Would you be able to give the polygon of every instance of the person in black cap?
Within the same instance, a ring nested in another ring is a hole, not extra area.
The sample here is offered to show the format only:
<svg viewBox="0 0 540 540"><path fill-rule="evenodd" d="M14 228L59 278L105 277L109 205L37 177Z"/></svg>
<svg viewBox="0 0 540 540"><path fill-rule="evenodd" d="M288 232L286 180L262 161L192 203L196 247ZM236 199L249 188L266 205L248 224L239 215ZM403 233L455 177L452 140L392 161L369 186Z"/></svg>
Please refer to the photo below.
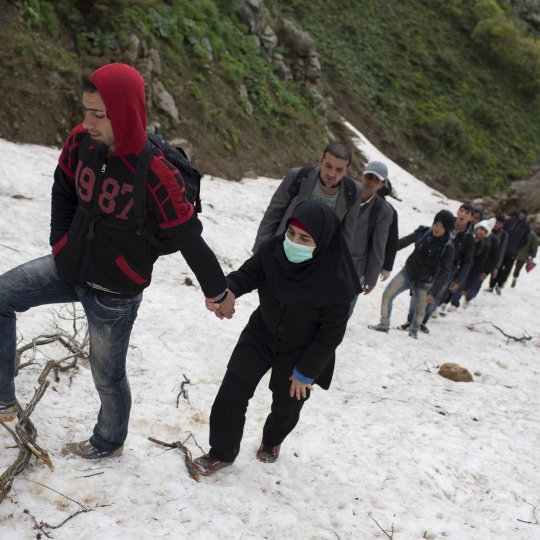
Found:
<svg viewBox="0 0 540 540"><path fill-rule="evenodd" d="M257 453L258 460L269 464L278 458L281 443L297 424L303 404L309 398L312 384L317 384L325 389L329 388L334 368L335 352L345 333L351 300L361 289L336 213L325 204L318 201L303 201L295 208L286 225L286 232L264 241L255 254L236 271L227 276L229 291L235 298L257 289L261 305L252 314L233 351L210 415L210 452L194 460L193 465L203 475L207 476L233 463L239 453L248 403L262 377L271 369L270 386L272 393L272 407L263 429L262 442ZM219 305L210 303L208 307L219 315Z"/></svg>
<svg viewBox="0 0 540 540"><path fill-rule="evenodd" d="M511 271L517 256L518 251L527 243L530 231L530 226L527 220L528 211L527 208L521 208L518 213L517 217L513 217L507 220L504 225L504 230L508 233L508 238L504 258L495 283L495 290L497 294L501 294L502 290Z"/></svg>
<svg viewBox="0 0 540 540"><path fill-rule="evenodd" d="M407 290L411 290L412 294L413 315L409 330L409 337L418 338L418 331L427 304L435 302L435 298L440 290L445 284L450 273L453 257L453 249L450 234L454 227L455 218L453 214L447 210L441 210L435 216L432 227L420 226L411 234L400 239L398 243L398 250L414 243L416 248L406 261L404 267L388 284L383 294L381 306L381 318L379 324L367 326L371 329L385 333L389 331L393 300L401 293Z"/></svg>
<svg viewBox="0 0 540 540"><path fill-rule="evenodd" d="M439 305L443 312L446 307L445 302L449 301L453 292L463 285L467 277L467 275L473 263L474 247L474 237L471 224L474 208L471 203L463 202L458 209L455 216L455 221L453 229L450 234L452 240L453 250L453 258L451 271L447 278L447 280L439 290L434 302L427 305L420 329L424 333L429 333L428 322L431 317L436 318L438 314ZM406 323L399 327L404 330L410 327L413 316L413 308L411 304Z"/></svg>

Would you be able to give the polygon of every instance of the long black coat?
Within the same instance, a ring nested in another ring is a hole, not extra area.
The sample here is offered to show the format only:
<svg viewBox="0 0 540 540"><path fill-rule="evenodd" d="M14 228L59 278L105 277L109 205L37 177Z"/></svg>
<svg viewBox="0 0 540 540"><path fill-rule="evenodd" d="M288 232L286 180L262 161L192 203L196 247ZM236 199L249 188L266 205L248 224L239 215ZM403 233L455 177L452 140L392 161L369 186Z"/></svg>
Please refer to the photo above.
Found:
<svg viewBox="0 0 540 540"><path fill-rule="evenodd" d="M260 257L257 254L245 262L239 269L227 276L230 290L238 297L253 290L258 289L260 304L251 316L247 325L242 332L227 367L236 374L249 382L254 382L260 378L260 373L272 367L274 372L287 376L291 376L295 366L304 376L316 379L315 383L326 389L330 387L335 363L335 351L344 336L348 319L349 302L325 307L307 308L287 306L275 298L268 284Z"/></svg>

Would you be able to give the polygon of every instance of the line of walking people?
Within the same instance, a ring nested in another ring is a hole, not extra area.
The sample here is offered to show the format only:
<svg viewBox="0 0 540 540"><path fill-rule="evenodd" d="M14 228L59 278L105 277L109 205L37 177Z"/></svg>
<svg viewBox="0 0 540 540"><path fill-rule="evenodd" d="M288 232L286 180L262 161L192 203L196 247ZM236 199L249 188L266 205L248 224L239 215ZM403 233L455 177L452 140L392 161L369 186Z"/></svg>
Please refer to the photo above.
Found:
<svg viewBox="0 0 540 540"><path fill-rule="evenodd" d="M380 161L368 162L359 182L348 175L353 154L347 146L335 141L326 146L317 165L291 169L277 188L259 226L252 255L239 269L225 276L215 255L202 237L202 225L189 198L182 174L147 137L144 79L132 66L109 63L85 77L81 90L83 121L72 129L60 154L52 183L50 254L17 266L0 277L0 422L16 421L24 410L16 396L15 379L17 372L16 315L39 305L80 301L87 316L90 337L89 363L100 402L94 432L82 441L65 444L70 453L89 460L121 456L127 436L132 399L125 365L132 330L145 289L151 283L154 263L160 255L158 239L167 240L181 253L200 283L206 308L225 320L234 316L236 298L257 289L260 303L242 332L230 358L210 415L210 451L193 461L200 473L207 476L233 463L239 453L248 403L263 375L271 369L272 404L256 455L260 462L271 463L277 460L282 442L294 428L314 384L329 389L337 351L359 294L370 294L379 280L385 282L392 271L397 250L415 244L403 268L388 284L383 294L382 318L372 329L388 332L393 298L406 289L413 291L408 335L416 338L437 304L471 293L490 272L493 288L499 292L530 232L523 212L506 221L499 215L493 228L480 214L473 225L474 208L463 203L456 216L444 209L436 214L432 226L424 226L399 240L397 211L385 200L392 190L386 165ZM134 198L141 195L136 173L143 150L150 147L151 157L145 177L146 203L144 219L134 215ZM482 252L487 254L482 263L474 264ZM496 238L487 248L486 238Z"/></svg>

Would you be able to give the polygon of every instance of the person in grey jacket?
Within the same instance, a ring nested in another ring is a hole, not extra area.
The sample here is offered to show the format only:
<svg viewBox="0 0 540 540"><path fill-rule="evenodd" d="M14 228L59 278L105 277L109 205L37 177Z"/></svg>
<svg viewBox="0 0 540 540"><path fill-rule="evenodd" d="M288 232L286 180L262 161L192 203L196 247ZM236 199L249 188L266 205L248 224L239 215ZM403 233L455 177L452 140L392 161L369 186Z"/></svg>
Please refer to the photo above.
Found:
<svg viewBox="0 0 540 540"><path fill-rule="evenodd" d="M361 185L348 175L353 153L346 145L338 142L332 142L325 147L320 160L319 166L295 168L289 170L274 194L259 226L253 248L253 253L257 252L261 243L270 238L285 231L285 226L299 202L309 200L317 200L326 204L334 210L340 220L345 241L350 248L359 212Z"/></svg>
<svg viewBox="0 0 540 540"><path fill-rule="evenodd" d="M371 161L365 168L362 179L363 190L361 194L361 202L353 240L350 249L354 264L361 283L363 294L369 294L375 287L379 276L383 268L386 246L390 227L393 217L393 209L385 200L377 196L378 191L384 188L388 173L388 169L384 163L377 161Z"/></svg>
<svg viewBox="0 0 540 540"><path fill-rule="evenodd" d="M323 152L319 167L290 169L274 194L259 226L253 250L255 254L261 243L277 234L281 234L296 205L304 200L318 200L333 208L341 222L343 234L352 256L354 265L364 294L371 292L375 286L383 265L388 232L393 216L392 209L388 203L376 196L378 191L384 187L388 172L386 165L382 162L372 161L365 167L361 185L347 175L352 157L350 149L341 143L333 142L328 145ZM356 297L351 304L351 315L356 303Z"/></svg>

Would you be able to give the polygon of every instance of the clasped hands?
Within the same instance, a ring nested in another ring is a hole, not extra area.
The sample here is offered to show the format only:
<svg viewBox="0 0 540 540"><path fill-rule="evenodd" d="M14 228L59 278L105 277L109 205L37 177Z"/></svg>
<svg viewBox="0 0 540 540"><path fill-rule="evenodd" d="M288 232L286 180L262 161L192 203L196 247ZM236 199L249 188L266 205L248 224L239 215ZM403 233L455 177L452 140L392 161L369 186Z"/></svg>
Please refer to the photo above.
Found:
<svg viewBox="0 0 540 540"><path fill-rule="evenodd" d="M205 302L206 308L210 311L214 312L216 316L220 319L226 318L230 320L235 312L234 306L235 302L235 295L228 289L228 294L224 301L220 303L214 302L210 298L205 298Z"/></svg>

